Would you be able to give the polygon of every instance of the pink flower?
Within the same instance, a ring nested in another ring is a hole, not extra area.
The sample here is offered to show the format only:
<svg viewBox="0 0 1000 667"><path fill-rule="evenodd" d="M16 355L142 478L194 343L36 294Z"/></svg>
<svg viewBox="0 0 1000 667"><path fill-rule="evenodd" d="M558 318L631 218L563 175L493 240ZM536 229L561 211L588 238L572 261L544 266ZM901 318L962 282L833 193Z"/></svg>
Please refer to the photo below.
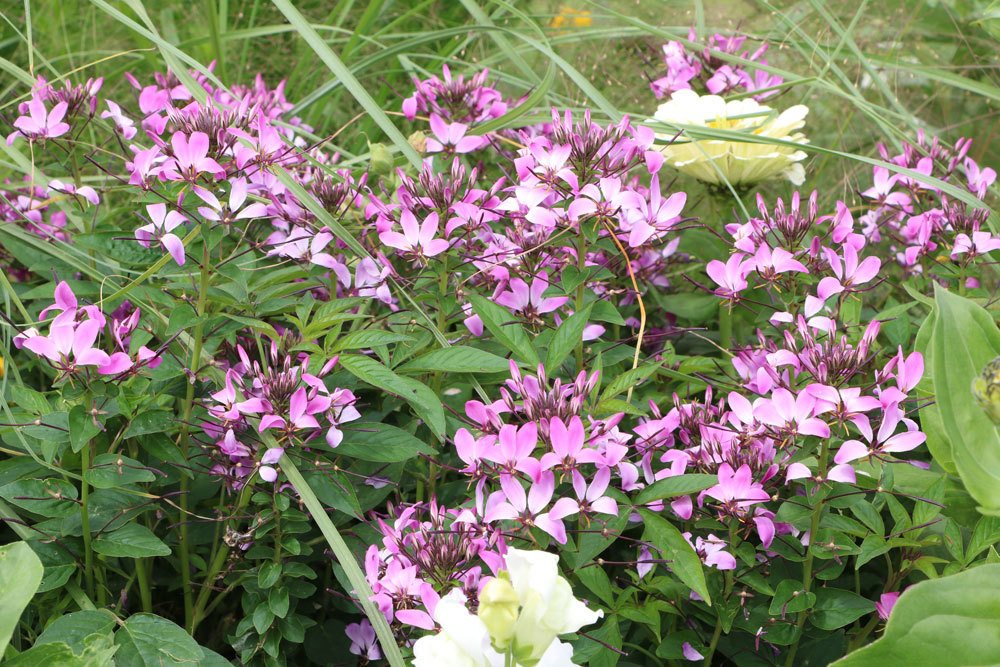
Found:
<svg viewBox="0 0 1000 667"><path fill-rule="evenodd" d="M224 204L211 192L199 186L195 186L194 191L197 196L209 206L198 207L198 211L205 219L227 224L231 224L237 220L265 217L267 213L267 205L263 203L252 203L244 208L247 198L248 191L247 182L244 176L231 180L229 201Z"/></svg>
<svg viewBox="0 0 1000 667"><path fill-rule="evenodd" d="M351 641L351 645L349 648L350 653L360 656L366 660L371 661L380 660L382 656L379 647L374 629L368 619L362 619L360 623L356 623L348 624L345 629L345 633Z"/></svg>
<svg viewBox="0 0 1000 667"><path fill-rule="evenodd" d="M720 286L714 290L715 295L734 301L738 300L740 293L748 287L746 277L754 267L753 260L744 262L745 255L735 252L724 265L720 260L711 260L706 267L706 271L711 279Z"/></svg>
<svg viewBox="0 0 1000 667"><path fill-rule="evenodd" d="M971 257L983 255L996 250L1000 250L1000 237L994 237L989 231L973 231L971 239L967 234L961 233L956 236L953 248L951 252L951 258L955 259L966 253Z"/></svg>
<svg viewBox="0 0 1000 667"><path fill-rule="evenodd" d="M897 592L883 593L876 605L876 610L880 618L885 621L888 620L895 605L901 593Z"/></svg>
<svg viewBox="0 0 1000 667"><path fill-rule="evenodd" d="M599 468L588 486L584 476L578 471L573 471L573 487L578 500L578 511L583 515L588 516L593 513L600 513L617 516L619 511L617 503L613 498L604 495L609 485L611 474L611 468Z"/></svg>
<svg viewBox="0 0 1000 667"><path fill-rule="evenodd" d="M420 225L411 211L403 209L399 220L403 233L392 231L384 231L379 234L379 238L384 245L409 253L415 254L417 258L432 257L448 250L449 244L447 240L434 238L438 230L439 222L438 213L431 213Z"/></svg>
<svg viewBox="0 0 1000 667"><path fill-rule="evenodd" d="M171 231L188 220L177 211L172 210L168 212L165 203L147 205L146 209L150 219L150 223L137 229L135 235L139 243L148 249L154 240L164 247L178 265L183 265L185 261L185 252L182 240Z"/></svg>
<svg viewBox="0 0 1000 667"><path fill-rule="evenodd" d="M182 132L175 132L170 142L173 149L173 156L164 164L163 176L169 180L185 180L194 183L201 173L208 173L214 177L220 176L226 172L214 159L208 157L209 145L209 136L203 132L192 132L189 137Z"/></svg>
<svg viewBox="0 0 1000 667"><path fill-rule="evenodd" d="M713 498L728 507L736 509L746 508L755 504L770 500L770 495L764 490L762 485L752 481L752 472L748 464L743 464L735 472L729 463L721 463L718 472L718 484L704 491L699 495L699 501L705 496Z"/></svg>
<svg viewBox="0 0 1000 667"><path fill-rule="evenodd" d="M696 537L694 543L691 543L691 533L686 531L683 535L692 546L706 565L721 570L735 570L737 565L734 556L725 550L726 542L711 533L706 538Z"/></svg>
<svg viewBox="0 0 1000 667"><path fill-rule="evenodd" d="M568 301L568 297L543 297L543 294L549 285L548 274L542 271L533 278L530 287L523 279L515 278L510 281L508 290L502 292L494 298L495 302L525 316L532 319L542 314L550 312L562 306Z"/></svg>
<svg viewBox="0 0 1000 667"><path fill-rule="evenodd" d="M459 122L447 123L437 114L431 114L430 119L430 127L434 135L433 139L429 137L426 142L426 149L428 153L444 152L450 154L462 154L472 152L482 148L489 143L485 136L467 135L468 126Z"/></svg>
<svg viewBox="0 0 1000 667"><path fill-rule="evenodd" d="M671 229L675 226L680 219L680 214L686 202L687 195L683 192L675 193L665 200L661 196L658 174L654 174L651 179L649 190L649 199L639 207L626 209L624 216L629 227L629 246L633 248L641 246L651 239L660 239Z"/></svg>
<svg viewBox="0 0 1000 667"><path fill-rule="evenodd" d="M559 417L554 417L549 420L549 435L552 451L545 453L541 458L541 469L548 470L556 466L565 471L575 470L580 464L585 463L597 464L603 461L602 455L595 449L584 447L585 441L585 435L582 420L577 416L573 416L569 422L568 428Z"/></svg>
<svg viewBox="0 0 1000 667"><path fill-rule="evenodd" d="M789 272L808 273L808 269L788 251L782 248L770 248L765 242L758 247L753 259L754 267L758 273L764 280L773 281L778 279L779 274Z"/></svg>
<svg viewBox="0 0 1000 667"><path fill-rule="evenodd" d="M767 425L789 429L793 434L811 435L823 438L831 436L829 426L822 420L815 417L816 398L811 394L804 391L795 396L785 388L777 388L773 391L770 399L758 399L754 409L754 414L758 420Z"/></svg>
<svg viewBox="0 0 1000 667"><path fill-rule="evenodd" d="M853 291L858 286L870 282L878 273L881 266L881 261L878 257L870 256L859 262L858 251L851 245L844 245L842 249L843 253L843 258L831 249L824 248L825 255L836 277L829 276L822 279L817 287L817 294L820 300L826 301L830 296L847 291Z"/></svg>
<svg viewBox="0 0 1000 667"><path fill-rule="evenodd" d="M118 104L108 99L106 102L108 109L102 112L100 116L103 119L111 119L115 125L117 130L126 141L130 140L137 134L137 130L134 125L134 121L126 116L122 111Z"/></svg>
<svg viewBox="0 0 1000 667"><path fill-rule="evenodd" d="M12 145L18 136L24 136L30 141L34 141L59 137L65 134L70 130L70 126L63 121L69 105L64 101L57 103L51 110L47 110L41 97L34 96L27 105L28 115L23 115L17 118L12 125L18 130L10 134L7 139L8 145Z"/></svg>
<svg viewBox="0 0 1000 667"><path fill-rule="evenodd" d="M314 429L319 428L319 423L313 415L326 410L329 405L329 397L319 396L310 401L305 387L299 387L291 396L289 403L287 419L279 414L273 413L262 415L258 429L260 432L272 428L282 428L287 430L304 429Z"/></svg>
<svg viewBox="0 0 1000 667"><path fill-rule="evenodd" d="M916 429L916 425L905 419L908 430L899 433L895 433L897 427L902 419L894 412L886 412L879 430L873 438L870 428L864 435L871 444L871 448L858 440L849 440L843 443L834 458L835 463L844 464L868 456L877 455L883 453L898 453L910 451L926 441L926 435Z"/></svg>
<svg viewBox="0 0 1000 667"><path fill-rule="evenodd" d="M567 539L565 528L562 519L577 512L577 503L569 498L560 498L547 513L543 511L551 501L555 486L554 475L550 472L543 472L533 484L526 495L520 481L509 475L501 476L501 492L493 493L488 500L483 522L490 523L500 520L517 520L527 527L537 527L550 535L561 544L565 544Z"/></svg>

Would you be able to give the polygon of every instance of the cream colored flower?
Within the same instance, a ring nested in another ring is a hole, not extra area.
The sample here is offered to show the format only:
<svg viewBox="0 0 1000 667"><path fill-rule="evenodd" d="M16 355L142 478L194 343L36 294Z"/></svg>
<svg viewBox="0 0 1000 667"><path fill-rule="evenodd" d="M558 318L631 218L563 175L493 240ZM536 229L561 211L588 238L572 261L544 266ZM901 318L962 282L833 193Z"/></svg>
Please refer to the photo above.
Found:
<svg viewBox="0 0 1000 667"><path fill-rule="evenodd" d="M544 551L525 551L511 548L505 556L510 581L520 604L520 611L514 624L512 644L514 648L514 654L519 663L532 664L542 659L556 641L559 635L571 633L602 618L603 612L588 609L585 604L574 598L570 584L558 573L558 556Z"/></svg>
<svg viewBox="0 0 1000 667"><path fill-rule="evenodd" d="M749 184L780 177L786 178L797 186L803 183L805 175L801 162L808 154L791 146L710 139L691 140L682 135L669 145L661 147L666 162L682 172L709 183ZM753 99L727 101L721 97L713 95L700 96L692 90L679 90L672 95L670 100L660 106L654 116L654 120L669 124L696 126L744 133L802 144L809 142L799 130L804 126L808 108L799 104L779 113ZM674 136L661 133L657 138L670 141Z"/></svg>

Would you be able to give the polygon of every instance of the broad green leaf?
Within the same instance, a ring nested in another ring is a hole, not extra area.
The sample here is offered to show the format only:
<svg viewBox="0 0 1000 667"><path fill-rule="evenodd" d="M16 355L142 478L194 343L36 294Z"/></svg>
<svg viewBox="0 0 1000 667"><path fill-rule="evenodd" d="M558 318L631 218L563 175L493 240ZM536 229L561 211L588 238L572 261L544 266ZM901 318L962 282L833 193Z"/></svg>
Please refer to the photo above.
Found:
<svg viewBox="0 0 1000 667"><path fill-rule="evenodd" d="M106 489L141 482L153 482L157 476L149 469L137 461L126 456L114 453L106 453L96 457L84 476L93 487Z"/></svg>
<svg viewBox="0 0 1000 667"><path fill-rule="evenodd" d="M44 568L39 558L26 542L18 542L0 547L0 656L2 656L18 624L21 614L35 593L41 581Z"/></svg>
<svg viewBox="0 0 1000 667"><path fill-rule="evenodd" d="M875 611L875 603L849 590L822 587L814 591L816 597L812 613L809 617L810 622L815 626L824 630L834 630L849 624L871 612Z"/></svg>
<svg viewBox="0 0 1000 667"><path fill-rule="evenodd" d="M1000 564L988 564L958 574L919 583L905 590L894 607L882 638L834 663L832 667L942 667L982 667L1000 664L1000 588Z"/></svg>
<svg viewBox="0 0 1000 667"><path fill-rule="evenodd" d="M74 651L78 653L83 651L85 638L93 634L108 634L114 631L116 627L115 616L106 610L83 610L61 616L47 626L35 642L36 647L43 644L62 642L66 644Z"/></svg>
<svg viewBox="0 0 1000 667"><path fill-rule="evenodd" d="M373 386L398 396L407 401L439 440L444 441L445 435L445 421L443 405L435 393L428 387L415 379L401 376L374 359L359 355L345 355L340 357L339 365L359 379Z"/></svg>
<svg viewBox="0 0 1000 667"><path fill-rule="evenodd" d="M74 452L79 452L94 437L102 432L102 427L97 423L84 405L76 405L69 411L69 436L71 447Z"/></svg>
<svg viewBox="0 0 1000 667"><path fill-rule="evenodd" d="M172 412L166 411L149 411L137 415L130 423L122 438L128 438L155 433L165 432L177 426L177 418Z"/></svg>
<svg viewBox="0 0 1000 667"><path fill-rule="evenodd" d="M412 340L411 336L395 332L376 330L360 330L351 332L339 338L334 347L334 351L369 349L375 346L392 344Z"/></svg>
<svg viewBox="0 0 1000 667"><path fill-rule="evenodd" d="M988 362L1000 355L1000 331L987 311L969 300L936 286L935 295L937 310L932 338L932 351L934 392L940 411L945 432L950 434L955 466L970 495L980 504L979 510L985 514L1000 514L1000 432L974 399L971 386Z"/></svg>
<svg viewBox="0 0 1000 667"><path fill-rule="evenodd" d="M470 294L469 298L475 312L481 319L486 329L503 345L517 356L520 360L533 366L537 366L540 360L525 330L513 315L505 308L477 294Z"/></svg>
<svg viewBox="0 0 1000 667"><path fill-rule="evenodd" d="M343 428L344 439L334 451L336 454L367 461L387 463L409 460L420 453L433 454L434 450L423 442L406 431L392 425L380 423L353 422Z"/></svg>
<svg viewBox="0 0 1000 667"><path fill-rule="evenodd" d="M133 522L107 533L103 533L94 540L93 545L94 552L111 557L120 557L137 558L157 556L168 556L171 552L170 548L145 527Z"/></svg>
<svg viewBox="0 0 1000 667"><path fill-rule="evenodd" d="M934 392L934 352L933 335L937 313L935 309L930 312L918 331L914 343L914 349L923 355L925 366L924 376L916 388L917 398L926 403L919 411L921 429L927 436L926 444L934 459L943 469L953 474L957 474L954 461L951 441L943 423L939 403L932 400Z"/></svg>
<svg viewBox="0 0 1000 667"><path fill-rule="evenodd" d="M644 538L658 548L663 558L670 561L669 567L680 580L699 595L708 605L712 604L705 577L702 562L693 548L674 525L660 516L647 510L639 510L645 524Z"/></svg>
<svg viewBox="0 0 1000 667"><path fill-rule="evenodd" d="M141 613L130 616L114 636L119 649L116 657L118 664L139 667L161 667L171 665L198 665L205 657L205 652L185 630L171 621L150 613Z"/></svg>
<svg viewBox="0 0 1000 667"><path fill-rule="evenodd" d="M719 479L714 475L693 473L664 478L655 482L641 491L634 502L638 505L645 504L653 501L686 495L704 490L716 484Z"/></svg>
<svg viewBox="0 0 1000 667"><path fill-rule="evenodd" d="M555 373L566 359L582 341L583 334L589 320L593 305L589 304L565 320L557 327L549 345L546 356L546 367L550 373Z"/></svg>
<svg viewBox="0 0 1000 667"><path fill-rule="evenodd" d="M397 368L398 372L412 373L433 372L437 371L452 373L501 373L508 372L510 368L510 363L507 359L491 353L468 346L455 345L447 348L433 350L414 359Z"/></svg>

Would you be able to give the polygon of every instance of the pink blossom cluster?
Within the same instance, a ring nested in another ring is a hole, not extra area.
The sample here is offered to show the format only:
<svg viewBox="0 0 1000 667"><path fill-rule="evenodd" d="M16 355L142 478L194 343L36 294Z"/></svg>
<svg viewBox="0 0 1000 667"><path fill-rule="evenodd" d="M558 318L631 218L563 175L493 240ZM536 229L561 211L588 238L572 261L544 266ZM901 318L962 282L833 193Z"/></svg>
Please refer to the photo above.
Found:
<svg viewBox="0 0 1000 667"><path fill-rule="evenodd" d="M427 630L434 629L433 615L437 602L450 590L461 589L469 600L476 601L483 585L502 568L506 545L503 534L481 522L471 511L445 508L433 501L425 503L388 508L386 517L377 517L377 527L382 536L382 547L374 544L368 548L364 562L366 577L373 591L372 599L390 623Z"/></svg>
<svg viewBox="0 0 1000 667"><path fill-rule="evenodd" d="M915 144L905 143L901 153L892 156L884 145L878 145L883 161L917 172L920 176L914 177L879 166L873 167L873 185L861 193L871 206L859 219L862 232L871 242L883 244L908 274L934 275L946 280L967 275L975 264L988 260L989 253L1000 249L1000 236L991 232L986 223L989 212L987 207L974 207L919 177L933 177L959 189L982 201L997 178L992 168L983 168L968 154L973 143L968 139L959 139L954 146L946 146L935 138L929 141L921 131ZM978 279L968 276L965 287L978 287ZM939 271L941 263L953 265L951 274Z"/></svg>
<svg viewBox="0 0 1000 667"><path fill-rule="evenodd" d="M39 313L39 324L43 323L51 312L56 314L48 324L48 332L45 336L34 326L19 332L12 341L17 349L26 349L43 358L58 371L58 377L90 379L89 372L91 368L101 376L111 376L120 379L145 367L154 368L161 363L160 352L141 345L132 351L132 335L138 326L141 315L140 309L132 308L127 302L108 318L97 305L81 305L68 283L63 281L56 286L53 303Z"/></svg>
<svg viewBox="0 0 1000 667"><path fill-rule="evenodd" d="M248 477L257 472L264 481L275 482L278 476L275 466L288 447L307 445L322 434L329 447L336 448L344 438L340 425L360 419L353 391L339 388L329 390L322 379L336 365L337 357L329 361L315 374L309 372L310 356L303 353L293 354L283 350L287 341L271 341L264 358L253 360L242 345L236 345L238 360L226 370L223 388L212 394L206 406L211 421L204 423L202 427L217 451L212 473L225 478L234 489L242 488ZM269 431L275 436L271 446L263 447L259 434Z"/></svg>
<svg viewBox="0 0 1000 667"><path fill-rule="evenodd" d="M719 58L719 53L731 55L767 67L768 63L764 56L770 46L765 42L753 52L747 50L741 51L748 37L744 35L725 35L717 33L708 38L706 48L700 52L688 49L680 41L670 41L662 47L665 70L651 80L650 86L657 99L668 97L677 90L693 89L717 95L725 95L732 92L753 94L754 99L763 100L779 92L776 88L782 84L784 79L763 69L747 64L740 64ZM692 27L688 37L689 42L698 41L697 35Z"/></svg>
<svg viewBox="0 0 1000 667"><path fill-rule="evenodd" d="M69 133L72 127L79 130L95 115L97 107L97 95L103 84L103 79L89 79L85 84L75 85L67 81L60 87L50 84L44 77L38 77L36 84L32 87L30 100L18 104L19 115L13 122L14 131L7 136L7 144L12 146L17 139L23 138L31 142L37 142L59 138Z"/></svg>

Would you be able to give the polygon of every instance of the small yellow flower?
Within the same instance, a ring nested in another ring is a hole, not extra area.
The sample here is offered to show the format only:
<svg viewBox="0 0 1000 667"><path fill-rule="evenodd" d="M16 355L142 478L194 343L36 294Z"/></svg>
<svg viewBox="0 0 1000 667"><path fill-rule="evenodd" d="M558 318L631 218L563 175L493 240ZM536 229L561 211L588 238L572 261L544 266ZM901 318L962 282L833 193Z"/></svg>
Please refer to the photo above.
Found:
<svg viewBox="0 0 1000 667"><path fill-rule="evenodd" d="M3 356L0 356L0 378L3 378L5 374L5 362Z"/></svg>
<svg viewBox="0 0 1000 667"><path fill-rule="evenodd" d="M559 13L552 18L550 22L550 27L558 29L570 26L574 28L579 28L590 27L592 24L591 12L587 10L579 10L565 4L560 6Z"/></svg>
<svg viewBox="0 0 1000 667"><path fill-rule="evenodd" d="M803 184L805 172L801 162L808 154L791 146L712 139L691 140L682 136L661 149L667 163L682 172L709 183L751 184L783 176L797 186ZM739 132L802 144L809 142L799 130L804 126L808 108L803 105L797 105L779 113L753 99L727 101L721 97L713 95L700 96L692 90L681 90L674 93L669 101L658 108L653 120L669 124L695 126ZM659 134L659 138L670 142L674 135Z"/></svg>

